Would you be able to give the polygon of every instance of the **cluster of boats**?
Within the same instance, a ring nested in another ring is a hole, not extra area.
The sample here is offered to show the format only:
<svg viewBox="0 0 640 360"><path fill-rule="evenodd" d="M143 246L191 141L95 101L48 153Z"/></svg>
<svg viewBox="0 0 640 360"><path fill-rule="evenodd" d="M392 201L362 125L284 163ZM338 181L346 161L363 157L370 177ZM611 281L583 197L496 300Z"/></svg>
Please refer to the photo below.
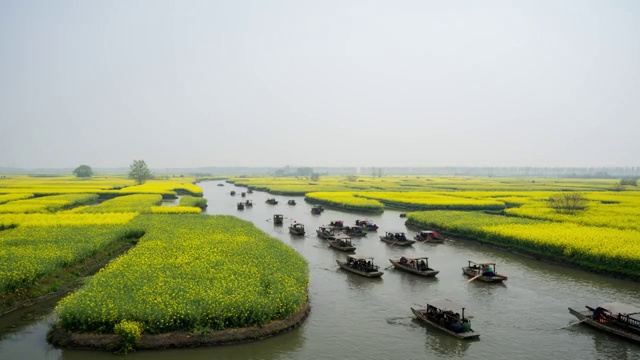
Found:
<svg viewBox="0 0 640 360"><path fill-rule="evenodd" d="M620 336L633 341L640 342L640 308L633 305L616 302L609 302L592 307L588 306L582 311L568 308L569 312L580 321L569 325L584 323L595 328ZM447 299L432 299L423 306L409 308L417 319L459 339L478 339L480 334L472 329L470 320L472 317L465 313L465 308ZM369 219L359 219L350 227L341 220L330 221L329 225L319 227L316 231L317 236L326 240L330 247L345 252L354 252L356 248L352 241L352 237L364 237L370 232L377 231L379 227ZM379 278L385 273L374 262L374 257L355 255L347 255L346 260L336 260L339 267L349 272L369 278ZM478 280L489 283L500 283L506 281L508 277L496 271L496 263L468 261L467 265L462 268L462 273L469 278L468 282ZM419 257L402 256L388 259L393 268L425 277L435 277L440 271L429 267L428 257ZM392 245L409 246L416 242L437 243L445 242L434 230L422 230L409 240L404 232L386 232L380 236L380 240ZM305 236L305 228L303 224L294 221L289 227L289 232L293 235ZM284 215L274 214L273 221L275 225L283 225ZM238 203L238 210L253 206L251 200ZM325 209L317 205L310 210L314 214L321 214ZM275 198L270 198L265 203L275 205L279 204ZM295 200L289 200L288 205L296 205ZM231 196L235 195L235 191L231 191ZM345 235L338 235L339 231Z"/></svg>

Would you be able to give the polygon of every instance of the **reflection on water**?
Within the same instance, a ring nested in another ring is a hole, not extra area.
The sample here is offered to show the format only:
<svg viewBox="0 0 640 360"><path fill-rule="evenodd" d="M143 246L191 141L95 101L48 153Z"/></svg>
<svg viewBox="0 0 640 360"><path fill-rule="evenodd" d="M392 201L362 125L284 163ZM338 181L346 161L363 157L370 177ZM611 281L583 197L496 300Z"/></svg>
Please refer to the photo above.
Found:
<svg viewBox="0 0 640 360"><path fill-rule="evenodd" d="M429 349L434 351L442 358L451 358L463 356L470 347L473 342L476 342L480 340L460 340L452 336L445 334L437 328L425 324L414 318L412 321L424 327L425 331L425 346Z"/></svg>

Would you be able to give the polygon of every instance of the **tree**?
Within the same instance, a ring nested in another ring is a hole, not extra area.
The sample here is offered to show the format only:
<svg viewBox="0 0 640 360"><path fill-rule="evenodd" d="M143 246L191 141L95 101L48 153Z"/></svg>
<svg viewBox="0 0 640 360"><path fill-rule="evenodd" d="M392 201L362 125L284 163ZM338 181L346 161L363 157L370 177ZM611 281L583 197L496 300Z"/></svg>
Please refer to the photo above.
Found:
<svg viewBox="0 0 640 360"><path fill-rule="evenodd" d="M619 183L620 185L624 185L637 186L637 180L639 179L633 178L623 178L625 179L621 179Z"/></svg>
<svg viewBox="0 0 640 360"><path fill-rule="evenodd" d="M297 169L294 175L296 176L307 177L311 176L313 173L313 169L310 167L300 167L302 168L297 168Z"/></svg>
<svg viewBox="0 0 640 360"><path fill-rule="evenodd" d="M129 178L135 180L137 184L141 184L151 177L151 173L144 160L134 160L130 167Z"/></svg>
<svg viewBox="0 0 640 360"><path fill-rule="evenodd" d="M90 177L94 174L90 166L86 165L81 165L77 167L77 168L73 170L73 174L77 177L83 178Z"/></svg>
<svg viewBox="0 0 640 360"><path fill-rule="evenodd" d="M557 212L567 214L572 214L580 210L584 210L586 207L588 201L582 193L576 192L568 192L566 193L561 193L555 194L550 196L548 200L549 206Z"/></svg>

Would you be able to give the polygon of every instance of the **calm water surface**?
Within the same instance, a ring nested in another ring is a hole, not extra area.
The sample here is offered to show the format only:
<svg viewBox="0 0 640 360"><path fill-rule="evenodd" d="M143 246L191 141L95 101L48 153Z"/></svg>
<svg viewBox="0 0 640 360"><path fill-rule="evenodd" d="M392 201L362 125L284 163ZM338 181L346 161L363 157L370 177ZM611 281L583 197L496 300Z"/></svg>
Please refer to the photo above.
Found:
<svg viewBox="0 0 640 360"><path fill-rule="evenodd" d="M381 279L368 279L340 270L334 260L345 258L344 254L329 248L325 242L315 236L315 229L334 220L343 220L350 225L358 218L370 218L380 226L380 231L408 231L396 210L373 216L329 210L320 215L312 215L302 197L286 197L257 192L246 196L254 202L254 207L239 211L236 206L244 189L228 184L219 188L216 182L200 183L209 204L207 213L235 215L252 222L261 229L294 248L309 261L311 271L310 294L312 312L303 325L292 332L254 343L213 348L136 352L126 356L131 359L236 359L240 360L305 359L458 359L640 359L640 346L581 325L565 327L577 320L566 311L568 306L580 308L606 301L639 302L640 284L601 276L540 262L462 240L450 239L444 244L416 244L408 248L392 246L380 241L376 232L354 241L358 254L373 256L382 269L389 266L388 258L405 254L413 256L428 256L430 266L441 271L437 278L427 279L392 269L387 269ZM0 319L0 359L112 359L117 356L108 353L54 349L45 342L45 335L52 320L51 310L57 300ZM447 298L467 306L466 312L473 316L472 327L481 333L480 341L463 342L413 320L409 308L430 298ZM460 270L467 260L497 262L497 271L510 277L504 285L488 284L476 281L469 283ZM287 225L293 221L304 223L308 233L305 238L288 235ZM271 219L276 212L285 215L285 224L281 227L274 226ZM266 199L273 197L279 200L279 205L265 205ZM286 204L287 199L296 199L298 205L292 206ZM231 190L237 191L236 197L228 195Z"/></svg>

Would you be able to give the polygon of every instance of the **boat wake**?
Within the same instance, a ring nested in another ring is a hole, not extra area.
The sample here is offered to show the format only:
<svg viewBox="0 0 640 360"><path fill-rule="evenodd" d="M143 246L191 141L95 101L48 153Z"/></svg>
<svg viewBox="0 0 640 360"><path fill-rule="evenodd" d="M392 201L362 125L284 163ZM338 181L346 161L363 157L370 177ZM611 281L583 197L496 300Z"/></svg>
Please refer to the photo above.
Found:
<svg viewBox="0 0 640 360"><path fill-rule="evenodd" d="M392 317L386 318L386 322L391 325L396 325L414 328L420 326L412 321L410 320L414 318L413 316L409 316L405 317Z"/></svg>

